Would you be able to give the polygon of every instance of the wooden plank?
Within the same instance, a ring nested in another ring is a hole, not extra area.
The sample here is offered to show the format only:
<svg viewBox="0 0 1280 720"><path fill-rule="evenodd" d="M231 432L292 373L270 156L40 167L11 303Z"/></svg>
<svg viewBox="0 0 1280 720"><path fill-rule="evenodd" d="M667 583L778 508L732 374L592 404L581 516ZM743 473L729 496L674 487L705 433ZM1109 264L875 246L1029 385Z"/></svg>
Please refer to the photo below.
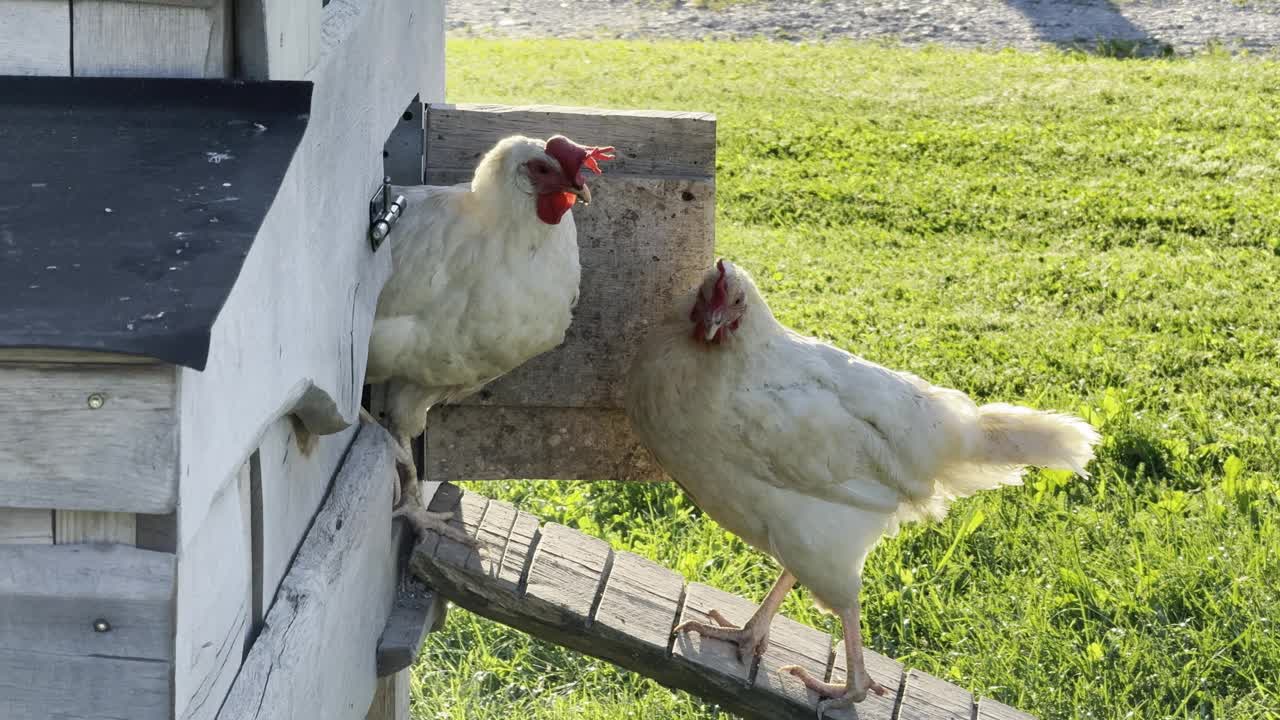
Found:
<svg viewBox="0 0 1280 720"><path fill-rule="evenodd" d="M536 357L463 401L464 405L622 408L624 385L622 381L640 340L646 335L652 324L668 314L673 303L698 284L704 271L714 260L714 179L682 179L616 176L610 168L600 177L589 180L594 198L590 206L577 206L572 212L578 231L581 272L579 300L562 346Z"/></svg>
<svg viewBox="0 0 1280 720"><path fill-rule="evenodd" d="M269 427L261 442L258 453L259 464L260 506L257 511L261 521L261 533L256 551L259 556L260 596L256 603L263 609L271 607L277 589L328 491L358 426L330 435L310 437L315 446L306 454L298 445L297 430L288 418L281 418ZM369 478L368 482L393 483L393 476Z"/></svg>
<svg viewBox="0 0 1280 720"><path fill-rule="evenodd" d="M681 576L647 559L628 552L616 552L613 565L595 617L594 631L629 647L634 663L664 663L672 640L672 632L684 588L684 581Z"/></svg>
<svg viewBox="0 0 1280 720"><path fill-rule="evenodd" d="M365 716L365 720L410 720L410 696L411 670L407 668L396 673L378 679L374 698Z"/></svg>
<svg viewBox="0 0 1280 720"><path fill-rule="evenodd" d="M619 409L532 407L481 407L462 405L433 407L428 424L425 476L431 481L480 480L515 478L547 478L587 480L663 481L667 477L649 452L635 436L623 411Z"/></svg>
<svg viewBox="0 0 1280 720"><path fill-rule="evenodd" d="M832 662L832 639L829 635L779 614L772 620L769 637L770 644L765 654L758 661L752 686L760 692L754 694L757 699L753 704L765 715L781 715L796 706L816 710L820 697L797 678L781 668L791 665L797 665L807 670L813 677L826 678Z"/></svg>
<svg viewBox="0 0 1280 720"><path fill-rule="evenodd" d="M0 365L0 395L7 400L0 410L0 506L78 510L165 513L175 508L177 453L173 367L157 365L46 365L29 367Z"/></svg>
<svg viewBox="0 0 1280 720"><path fill-rule="evenodd" d="M317 2L299 2L295 0L235 0L236 63L241 77L254 80L290 80L303 79L319 58L321 43L322 5Z"/></svg>
<svg viewBox="0 0 1280 720"><path fill-rule="evenodd" d="M213 78L231 77L232 72L231 43L231 0L213 0L204 7L194 4L121 2L117 0L72 0L74 74L78 76L115 76Z"/></svg>
<svg viewBox="0 0 1280 720"><path fill-rule="evenodd" d="M1034 716L989 698L983 698L978 701L976 720L1035 720Z"/></svg>
<svg viewBox="0 0 1280 720"><path fill-rule="evenodd" d="M681 607L680 619L708 620L707 611L716 607L732 621L745 622L756 609L756 603L692 582L681 595L682 578L631 553L614 553L613 562L595 571L601 552L593 549L588 572L545 571L553 558L582 555L578 550L592 540L571 529L552 524L539 531L534 517L519 511L506 540L500 569L474 562L474 555L438 553L432 543L419 544L409 561L412 574L461 607L564 646L642 673L670 687L687 690L746 718L811 720L818 699L779 669L785 664L801 664L818 676L841 682L844 677L844 652L837 652L831 664L832 640L822 633L785 618L776 618L770 634L771 647L755 668L739 663L734 645L693 634L675 637L668 652L667 639ZM869 673L889 690L886 696L870 696L850 710L828 711L826 718L885 720L892 718L903 679L901 664L865 649ZM458 526L477 536L490 536L489 517L500 528L514 508L491 499L486 505L446 482L431 509L458 512ZM596 571L604 580L604 589L587 622L578 612ZM531 546L536 557L527 572L528 594L523 594L517 557L526 557ZM461 522L463 506L487 508L480 522ZM546 597L569 597L549 613ZM951 692L967 697L965 690L934 688L935 694ZM564 579L564 586L553 587L552 576ZM575 605L574 611L565 611L562 605ZM539 598L532 593L541 586Z"/></svg>
<svg viewBox="0 0 1280 720"><path fill-rule="evenodd" d="M433 104L429 110L428 165L433 169L471 171L485 152L504 137L516 133L544 139L556 134L563 134L584 145L614 145L619 151L608 172L614 174L712 177L715 170L715 116L709 113L642 110L625 111L555 106L508 106L473 104L445 105Z"/></svg>
<svg viewBox="0 0 1280 720"><path fill-rule="evenodd" d="M0 508L0 545L11 544L53 544L53 511L49 510L18 508Z"/></svg>
<svg viewBox="0 0 1280 720"><path fill-rule="evenodd" d="M135 545L137 540L137 528L136 515L131 513L56 510L54 520L55 544L108 543Z"/></svg>
<svg viewBox="0 0 1280 720"><path fill-rule="evenodd" d="M71 75L71 30L69 0L0 0L0 75L39 75L62 76Z"/></svg>
<svg viewBox="0 0 1280 720"><path fill-rule="evenodd" d="M167 663L115 658L80 657L0 649L0 704L5 720L47 720L51 718L73 718L77 720L169 720L172 712L170 689L171 665Z"/></svg>
<svg viewBox="0 0 1280 720"><path fill-rule="evenodd" d="M175 560L173 555L115 545L75 546L35 545L0 545L0 551L0 619L0 649L78 656L131 658L167 662L172 660L173 607ZM95 623L103 619L110 625L106 631L95 630Z"/></svg>
<svg viewBox="0 0 1280 720"><path fill-rule="evenodd" d="M174 623L173 600L175 565L173 555L117 546L0 545L0 654L0 713L7 719L64 718L162 720L169 718L172 706L170 683Z"/></svg>
<svg viewBox="0 0 1280 720"><path fill-rule="evenodd" d="M920 670L912 669L905 676L905 687L897 716L898 720L971 720L974 712L974 699L969 692ZM873 672L869 661L868 671Z"/></svg>
<svg viewBox="0 0 1280 720"><path fill-rule="evenodd" d="M587 625L612 563L612 547L602 540L588 536L556 523L548 523L542 527L540 540L534 554L528 575L525 597L526 601L538 607L544 617L553 618L561 624Z"/></svg>
<svg viewBox="0 0 1280 720"><path fill-rule="evenodd" d="M177 615L182 619L175 632L175 717L181 720L209 720L214 718L240 667L249 637L253 630L251 525L249 495L251 480L248 462L242 464L215 500L194 538L179 550Z"/></svg>
<svg viewBox="0 0 1280 720"><path fill-rule="evenodd" d="M897 720L900 692L904 678L904 668L900 663L868 649L864 649L864 658L869 674L886 689L886 694L881 696L870 693L856 708L827 712L824 717L834 720ZM835 661L828 681L835 683L843 683L847 675L847 665L842 638L837 638L835 648Z"/></svg>
<svg viewBox="0 0 1280 720"><path fill-rule="evenodd" d="M675 638L671 659L697 672L705 674L708 680L729 691L744 692L748 685L753 663L743 663L737 658L737 646L726 641L705 637L697 633L680 633ZM745 623L757 608L751 601L700 583L691 583L687 586L684 603L678 624L691 620L714 624L707 612L716 608L729 620L737 624Z"/></svg>
<svg viewBox="0 0 1280 720"><path fill-rule="evenodd" d="M265 627L253 645L218 716L226 720L254 720L290 717L330 717L333 713L368 707L375 694L374 660L378 638L388 618L396 584L396 553L391 546L391 484L370 482L368 478L391 472L394 464L393 439L380 427L363 424L326 500L280 588L277 599L267 615Z"/></svg>
<svg viewBox="0 0 1280 720"><path fill-rule="evenodd" d="M390 676L412 666L416 660L427 633L436 627L444 615L446 601L420 582L412 578L405 578L402 582L389 616L378 643L376 659L376 671L379 678Z"/></svg>

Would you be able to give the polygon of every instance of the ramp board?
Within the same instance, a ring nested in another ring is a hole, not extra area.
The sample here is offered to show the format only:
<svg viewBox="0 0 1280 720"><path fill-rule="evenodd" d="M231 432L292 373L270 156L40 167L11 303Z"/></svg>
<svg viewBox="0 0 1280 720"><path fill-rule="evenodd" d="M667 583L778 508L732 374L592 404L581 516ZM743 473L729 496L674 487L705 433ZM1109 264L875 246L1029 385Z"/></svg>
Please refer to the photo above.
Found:
<svg viewBox="0 0 1280 720"><path fill-rule="evenodd" d="M453 523L479 542L485 556L432 532L414 549L410 570L446 598L468 610L649 677L669 687L689 691L751 720L814 719L819 698L781 667L795 663L832 682L844 682L844 657L835 638L779 615L773 621L769 651L748 666L738 663L732 644L695 635L672 637L672 629L686 618L704 620L709 609L721 609L734 622L745 622L757 603L696 583L633 553L616 551L603 541L554 523L540 524L533 515L447 483L436 492L430 510L454 513ZM977 703L971 692L867 650L868 671L890 692L882 697L872 695L851 709L827 712L824 717L834 720L970 720L975 717L1033 720L1031 716L987 699Z"/></svg>

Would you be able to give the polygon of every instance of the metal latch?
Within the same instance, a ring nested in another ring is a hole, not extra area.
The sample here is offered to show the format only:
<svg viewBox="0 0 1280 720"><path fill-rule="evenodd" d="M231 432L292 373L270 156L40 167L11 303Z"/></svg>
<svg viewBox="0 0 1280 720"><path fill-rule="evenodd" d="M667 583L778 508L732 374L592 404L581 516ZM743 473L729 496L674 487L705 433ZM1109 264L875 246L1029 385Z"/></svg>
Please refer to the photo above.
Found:
<svg viewBox="0 0 1280 720"><path fill-rule="evenodd" d="M377 251L398 220L405 206L406 201L403 195L397 195L391 201L391 177L384 177L382 185L376 193L371 197L369 206L370 216L369 238L373 250Z"/></svg>

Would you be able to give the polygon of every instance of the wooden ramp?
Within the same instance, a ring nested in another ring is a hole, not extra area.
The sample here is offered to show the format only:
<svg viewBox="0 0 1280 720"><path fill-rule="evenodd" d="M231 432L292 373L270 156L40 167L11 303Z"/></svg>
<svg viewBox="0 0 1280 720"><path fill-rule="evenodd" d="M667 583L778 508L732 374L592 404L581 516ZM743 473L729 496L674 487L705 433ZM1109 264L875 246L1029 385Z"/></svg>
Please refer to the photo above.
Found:
<svg viewBox="0 0 1280 720"><path fill-rule="evenodd" d="M744 622L756 608L753 602L698 583L686 583L682 576L632 553L613 550L608 543L554 523L541 524L534 515L446 483L436 492L430 510L454 512L454 522L482 545L484 557L452 540L432 534L417 546L411 559L412 572L450 600L471 611L555 643L600 658L649 677L669 687L685 690L749 719L815 718L818 697L780 667L797 664L826 679L845 677L844 654L829 635L781 616L774 619L768 652L749 667L739 663L732 644L694 635L673 637L672 628L685 619L706 620L709 609L719 609L735 622ZM867 650L868 671L890 691L883 698L872 695L852 709L826 713L826 718L880 720L1023 720L1033 717L986 698L977 701L968 691Z"/></svg>

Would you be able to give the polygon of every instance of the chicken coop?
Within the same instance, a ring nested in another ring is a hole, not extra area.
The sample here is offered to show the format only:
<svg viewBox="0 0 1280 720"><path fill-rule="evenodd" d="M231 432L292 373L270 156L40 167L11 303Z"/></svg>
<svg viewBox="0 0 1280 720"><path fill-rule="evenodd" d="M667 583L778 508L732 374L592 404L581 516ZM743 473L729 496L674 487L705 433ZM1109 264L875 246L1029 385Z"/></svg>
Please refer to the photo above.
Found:
<svg viewBox="0 0 1280 720"><path fill-rule="evenodd" d="M444 0L0 0L0 509L0 719L407 719L409 666L450 599L465 607L720 701L750 717L809 717L817 700L770 670L784 655L768 655L749 671L730 666L723 642L672 641L670 628L681 615L742 603L607 545L453 486L450 481L517 477L654 481L664 477L632 435L621 409L621 380L636 340L714 258L715 118L696 112L613 112L567 107L450 106L444 99ZM391 185L464 183L488 146L514 132L542 138L558 133L618 149L618 157L593 184L594 203L575 209L582 267L580 298L566 342L458 405L435 408L417 462L439 508L490 551L485 556L432 535L414 548L391 512L395 457L388 433L359 419L361 403L379 409L379 389L364 387L367 345L379 292L391 272L385 234L395 231ZM867 717L1022 717L1014 712L883 658L898 696L845 715ZM827 636L792 624L777 632L781 654L842 673Z"/></svg>

